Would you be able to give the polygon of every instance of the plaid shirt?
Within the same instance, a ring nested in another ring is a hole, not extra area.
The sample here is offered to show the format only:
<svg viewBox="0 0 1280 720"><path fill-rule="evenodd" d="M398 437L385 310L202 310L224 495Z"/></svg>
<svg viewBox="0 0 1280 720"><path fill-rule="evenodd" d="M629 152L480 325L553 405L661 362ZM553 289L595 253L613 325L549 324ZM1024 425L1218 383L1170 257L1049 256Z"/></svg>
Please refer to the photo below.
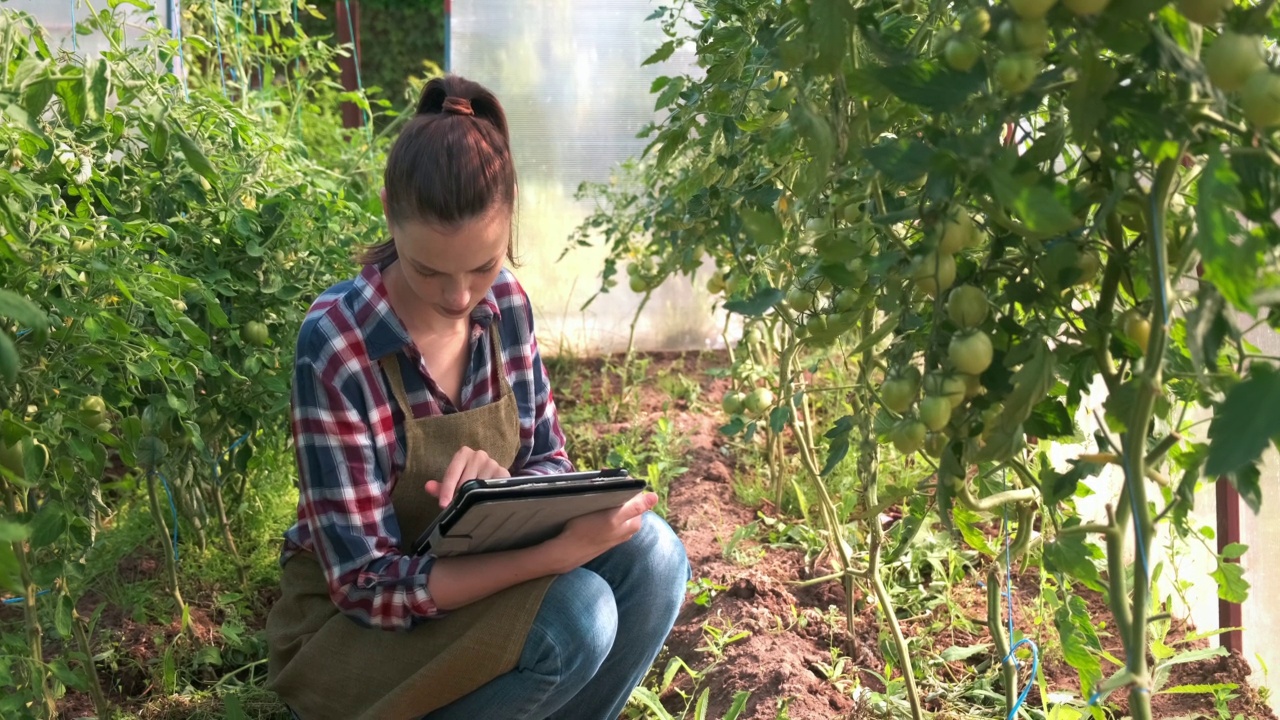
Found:
<svg viewBox="0 0 1280 720"><path fill-rule="evenodd" d="M511 472L524 475L572 471L549 384L535 340L530 300L513 275L504 269L471 315L470 358L457 409L424 372L421 355L391 308L380 268L367 265L358 277L330 288L315 301L303 322L298 339L292 400L292 429L301 486L296 523L286 532L281 564L300 552L313 552L325 574L332 600L343 613L364 626L402 630L441 613L426 588L434 557L407 554L391 501L391 491L405 463L404 417L377 361L398 352L406 389L415 416L439 415L479 407L493 402L499 371L505 373L519 408L521 446ZM499 321L503 357L500 363L492 359L489 325Z"/></svg>

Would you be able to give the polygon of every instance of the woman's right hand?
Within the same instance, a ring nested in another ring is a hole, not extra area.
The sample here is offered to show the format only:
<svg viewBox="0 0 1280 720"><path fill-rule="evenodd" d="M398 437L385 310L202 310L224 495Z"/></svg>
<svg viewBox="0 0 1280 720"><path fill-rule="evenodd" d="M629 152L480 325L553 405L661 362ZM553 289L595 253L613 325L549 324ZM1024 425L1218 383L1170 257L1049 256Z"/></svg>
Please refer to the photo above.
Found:
<svg viewBox="0 0 1280 720"><path fill-rule="evenodd" d="M578 517L568 522L560 535L549 541L547 545L560 574L578 568L612 548L627 541L641 529L644 514L656 506L658 499L653 492L643 492L618 508L599 511Z"/></svg>

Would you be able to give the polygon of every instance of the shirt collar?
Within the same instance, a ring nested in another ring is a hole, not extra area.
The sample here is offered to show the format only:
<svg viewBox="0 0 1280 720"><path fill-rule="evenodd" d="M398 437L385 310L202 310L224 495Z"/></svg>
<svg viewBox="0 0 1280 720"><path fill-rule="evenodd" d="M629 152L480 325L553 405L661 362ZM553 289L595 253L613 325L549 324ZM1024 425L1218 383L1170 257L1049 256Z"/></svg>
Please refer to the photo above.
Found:
<svg viewBox="0 0 1280 720"><path fill-rule="evenodd" d="M388 298L383 273L386 266L366 265L355 280L357 295L364 304L364 308L357 308L357 316L362 318L361 324L367 353L371 361L376 361L412 346L412 341L407 330L394 311ZM494 320L502 318L495 294L491 287L473 310L470 317L473 333L487 331Z"/></svg>

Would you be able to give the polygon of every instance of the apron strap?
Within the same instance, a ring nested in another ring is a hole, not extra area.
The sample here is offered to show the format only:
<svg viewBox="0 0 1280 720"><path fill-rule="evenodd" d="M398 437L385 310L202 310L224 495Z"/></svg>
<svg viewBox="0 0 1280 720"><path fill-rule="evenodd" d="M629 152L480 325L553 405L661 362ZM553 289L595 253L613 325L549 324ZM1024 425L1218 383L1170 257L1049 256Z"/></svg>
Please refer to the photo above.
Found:
<svg viewBox="0 0 1280 720"><path fill-rule="evenodd" d="M402 411L407 419L413 419L412 408L404 384L401 370L400 353L395 353L382 359L381 364L389 382L392 392Z"/></svg>
<svg viewBox="0 0 1280 720"><path fill-rule="evenodd" d="M399 352L382 358L381 364L387 376L393 394L406 418L413 419L412 407L404 384ZM495 367L499 382L493 390L493 398L495 402L512 391L506 375L505 360L502 351L499 324L496 319L490 323L491 362Z"/></svg>

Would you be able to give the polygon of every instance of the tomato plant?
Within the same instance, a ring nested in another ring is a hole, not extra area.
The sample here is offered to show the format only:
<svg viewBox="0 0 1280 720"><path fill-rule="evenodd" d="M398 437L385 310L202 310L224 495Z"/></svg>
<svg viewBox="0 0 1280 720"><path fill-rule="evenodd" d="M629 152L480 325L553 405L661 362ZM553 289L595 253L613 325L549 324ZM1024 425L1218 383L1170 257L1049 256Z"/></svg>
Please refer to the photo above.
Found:
<svg viewBox="0 0 1280 720"><path fill-rule="evenodd" d="M1146 655L1153 569L1148 563L1155 525L1168 522L1177 537L1190 534L1187 508L1201 477L1227 476L1255 510L1260 501L1258 457L1279 428L1248 426L1245 419L1280 378L1255 359L1237 317L1274 324L1280 171L1278 82L1261 49L1274 44L1280 23L1273 1L1247 7L1213 1L1083 0L936 3L704 0L693 20L672 9L657 13L672 38L650 60L660 62L684 42L694 46L705 75L661 77L652 86L666 119L646 129L652 144L613 186L583 186L601 205L578 233L584 243L595 233L610 249L603 287L620 259L648 258L658 276L694 272L704 260L717 268L712 292L759 334L732 357L740 384L769 384L777 397L767 423L779 504L791 482L782 479L783 456L795 456L819 499L834 562L846 583L868 582L885 618L915 718L923 713L911 663L882 575L886 533L873 521L853 541L824 484L846 455L854 452L866 517L878 512L881 442L914 461L936 462L929 513L994 561L988 583L992 633L1008 706L1016 705L1020 680L998 602L1004 567L1022 556L1056 579L1058 629L1087 699L1126 689L1133 718L1150 719L1151 674ZM1106 592L1124 646L1125 668L1104 679L1099 645L1083 606L1067 601L1075 584ZM800 368L832 362L848 366L855 388L843 414L816 429L811 398L826 391ZM1104 523L1084 522L1074 509L1075 489L1111 461L1121 466L1125 482ZM1102 450L1055 469L1043 448L1084 431ZM1014 534L1007 553L998 553L971 526L1008 510ZM1078 412L1096 380L1107 393L1101 425ZM1209 432L1197 432L1186 414L1195 407L1213 410ZM1222 598L1240 600L1240 585L1219 580ZM1124 549L1137 548L1138 565L1125 573ZM790 425L792 442L783 453L777 433ZM751 432L755 424L726 424L726 433ZM1105 583L1094 562L1106 557Z"/></svg>
<svg viewBox="0 0 1280 720"><path fill-rule="evenodd" d="M214 31L206 8L193 8L187 58L193 71L189 99L174 76L162 72L177 48L159 31L126 48L117 2L81 20L83 27L110 40L102 57L89 60L50 48L44 30L22 12L0 9L0 111L7 119L0 127L0 419L0 593L24 600L30 653L25 663L0 662L0 673L19 675L29 690L0 698L0 716L51 713L52 698L74 675L65 656L46 660L41 653L41 605L55 607L54 633L83 656L92 655L67 617L82 591L81 567L104 518L135 499L150 506L168 568L169 589L180 607L171 530L201 549L217 538L235 555L232 520L245 497L246 467L262 432L278 438L286 425L294 336L311 297L351 272L350 251L377 233L380 140L349 139L337 118L342 86L328 74L338 49L292 32L289 3L259 3L268 28L225 54L241 66L223 95L219 55L196 38ZM250 68L263 80L260 90L243 83Z"/></svg>

